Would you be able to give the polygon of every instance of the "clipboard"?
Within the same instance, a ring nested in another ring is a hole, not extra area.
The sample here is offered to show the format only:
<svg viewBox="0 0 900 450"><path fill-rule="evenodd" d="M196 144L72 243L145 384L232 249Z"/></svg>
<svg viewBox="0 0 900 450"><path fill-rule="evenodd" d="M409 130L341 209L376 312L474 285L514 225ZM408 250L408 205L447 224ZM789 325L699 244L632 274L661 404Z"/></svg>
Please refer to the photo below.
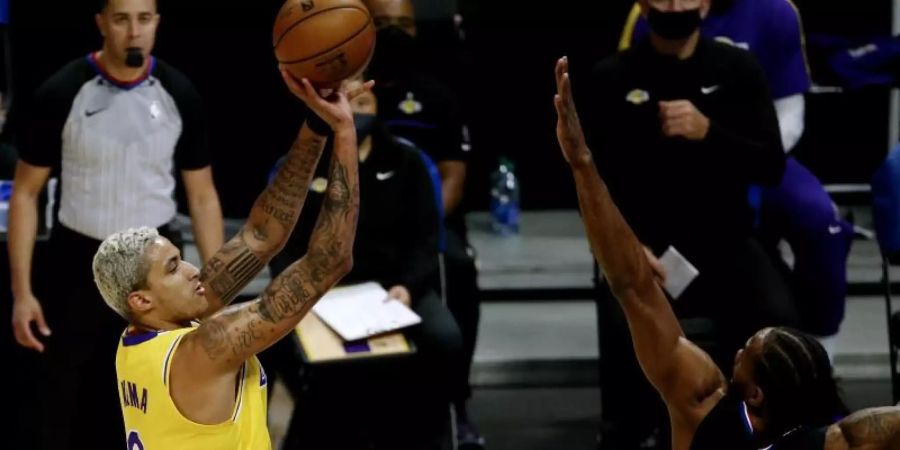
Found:
<svg viewBox="0 0 900 450"><path fill-rule="evenodd" d="M301 321L295 329L299 339L302 358L305 363L314 365L409 356L416 353L416 346L400 331L372 337L358 341L346 342L313 313L308 313Z"/></svg>

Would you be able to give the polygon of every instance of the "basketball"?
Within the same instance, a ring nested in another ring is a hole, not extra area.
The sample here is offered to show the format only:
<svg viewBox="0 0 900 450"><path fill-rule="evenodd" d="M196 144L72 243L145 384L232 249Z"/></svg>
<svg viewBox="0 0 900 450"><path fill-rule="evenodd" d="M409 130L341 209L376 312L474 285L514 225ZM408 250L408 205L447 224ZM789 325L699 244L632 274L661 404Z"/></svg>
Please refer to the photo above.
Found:
<svg viewBox="0 0 900 450"><path fill-rule="evenodd" d="M360 73L367 65L373 52L375 41L375 28L367 9L360 0L287 0L278 14L273 31L274 50L277 60L298 80L305 77L316 87L325 88L337 87L341 81Z"/></svg>

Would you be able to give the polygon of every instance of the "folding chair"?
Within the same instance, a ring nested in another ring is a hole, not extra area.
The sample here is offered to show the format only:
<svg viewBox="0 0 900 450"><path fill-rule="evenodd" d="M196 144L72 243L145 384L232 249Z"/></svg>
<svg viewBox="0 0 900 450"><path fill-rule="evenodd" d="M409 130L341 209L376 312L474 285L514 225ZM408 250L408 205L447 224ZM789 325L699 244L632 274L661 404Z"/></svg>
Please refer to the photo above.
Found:
<svg viewBox="0 0 900 450"><path fill-rule="evenodd" d="M892 149L884 163L876 172L872 180L873 215L876 237L878 241L882 258L882 276L888 328L892 390L894 403L900 402L900 372L897 365L900 348L900 311L894 312L892 306L890 271L891 265L900 265L900 143Z"/></svg>
<svg viewBox="0 0 900 450"><path fill-rule="evenodd" d="M435 202L438 211L439 221L438 263L439 265L439 292L443 304L447 307L447 288L445 259L445 255L447 247L446 240L446 231L444 225L444 219L442 181L437 165L427 153L419 149L420 156L425 164L431 178L434 190ZM457 434L457 423L455 411L452 404L449 407L450 449L458 449ZM413 147L415 145L402 138L397 138Z"/></svg>

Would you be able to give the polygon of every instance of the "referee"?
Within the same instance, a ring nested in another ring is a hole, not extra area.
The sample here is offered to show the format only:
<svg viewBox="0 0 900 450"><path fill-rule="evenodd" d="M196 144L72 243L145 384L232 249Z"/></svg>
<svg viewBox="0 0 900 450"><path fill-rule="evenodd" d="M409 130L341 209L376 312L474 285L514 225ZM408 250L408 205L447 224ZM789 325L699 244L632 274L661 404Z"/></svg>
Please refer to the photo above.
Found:
<svg viewBox="0 0 900 450"><path fill-rule="evenodd" d="M140 226L155 226L173 242L179 242L168 225L176 215L174 171L179 171L184 183L198 247L204 260L222 245L224 229L218 195L213 184L200 99L187 77L151 55L159 18L155 0L104 0L96 19L103 38L103 48L64 66L38 89L28 107L25 122L16 140L19 152L10 211L9 248L14 300L13 317L15 338L21 346L44 352L44 377L38 387L40 448L55 449L77 448L120 449L125 447L122 419L118 404L114 366L116 346L126 323L106 307L95 287L90 269L92 258L101 241L115 231ZM47 263L32 271L32 258L37 224L39 191L52 174L61 180L56 224L50 238Z"/></svg>

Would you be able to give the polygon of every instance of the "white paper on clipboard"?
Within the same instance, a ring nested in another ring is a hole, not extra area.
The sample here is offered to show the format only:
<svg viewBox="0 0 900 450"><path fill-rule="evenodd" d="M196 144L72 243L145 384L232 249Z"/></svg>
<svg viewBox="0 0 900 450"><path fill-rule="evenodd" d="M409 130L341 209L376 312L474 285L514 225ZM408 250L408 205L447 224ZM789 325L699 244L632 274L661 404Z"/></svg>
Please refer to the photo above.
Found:
<svg viewBox="0 0 900 450"><path fill-rule="evenodd" d="M421 317L397 300L387 300L388 292L377 283L371 282L362 284L336 288L331 290L316 303L312 310L317 316L345 340L354 341L415 325L421 322Z"/></svg>

